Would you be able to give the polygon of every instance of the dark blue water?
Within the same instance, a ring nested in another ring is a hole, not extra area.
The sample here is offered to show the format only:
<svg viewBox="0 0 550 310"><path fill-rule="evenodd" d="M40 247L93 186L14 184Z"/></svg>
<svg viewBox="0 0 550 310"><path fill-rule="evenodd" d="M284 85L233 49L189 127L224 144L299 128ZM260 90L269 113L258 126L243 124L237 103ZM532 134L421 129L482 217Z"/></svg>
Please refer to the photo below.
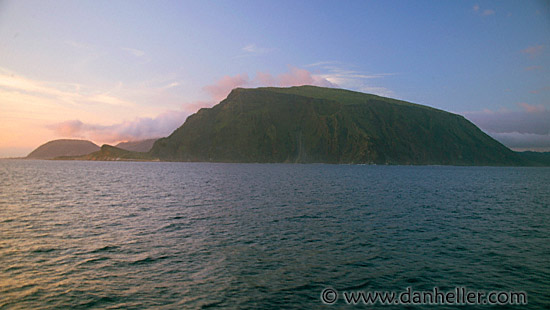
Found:
<svg viewBox="0 0 550 310"><path fill-rule="evenodd" d="M32 161L2 160L0 164L0 309L104 309L259 308L356 308L345 304L341 296L333 306L324 305L319 296L327 286L338 291L403 290L408 287L418 290L450 290L456 287L487 291L525 291L528 295L528 309L550 308L550 168L426 167L392 166L92 162Z"/></svg>

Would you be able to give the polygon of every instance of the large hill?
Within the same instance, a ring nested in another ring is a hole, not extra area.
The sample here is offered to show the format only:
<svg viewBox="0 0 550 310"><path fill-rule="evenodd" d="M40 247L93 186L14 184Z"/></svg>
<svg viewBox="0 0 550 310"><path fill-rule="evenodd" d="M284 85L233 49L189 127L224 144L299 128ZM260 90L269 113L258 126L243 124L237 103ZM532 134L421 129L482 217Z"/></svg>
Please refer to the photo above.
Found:
<svg viewBox="0 0 550 310"><path fill-rule="evenodd" d="M472 165L518 165L524 162L520 156L484 133L473 124L461 116L425 106L388 98L346 90L308 86L286 88L235 89L219 104L211 108L204 108L188 118L185 123L168 137L157 140L150 152L151 156L163 160L186 161L243 162L339 163L412 164Z"/></svg>
<svg viewBox="0 0 550 310"><path fill-rule="evenodd" d="M26 158L33 159L51 159L62 156L79 156L88 154L94 152L99 151L100 147L90 141L86 140L62 139L50 141L40 146L29 154Z"/></svg>

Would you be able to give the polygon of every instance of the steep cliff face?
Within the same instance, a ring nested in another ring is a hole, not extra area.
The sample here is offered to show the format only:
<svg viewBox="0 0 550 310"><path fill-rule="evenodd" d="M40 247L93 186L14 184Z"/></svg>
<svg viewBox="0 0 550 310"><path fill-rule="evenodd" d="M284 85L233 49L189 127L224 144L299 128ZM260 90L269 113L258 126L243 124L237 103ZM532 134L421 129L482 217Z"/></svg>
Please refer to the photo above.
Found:
<svg viewBox="0 0 550 310"><path fill-rule="evenodd" d="M151 156L164 160L187 161L244 162L300 162L402 164L485 165L515 165L523 163L521 157L487 135L470 122L461 116L424 106L388 98L339 89L324 88L311 86L285 88L236 89L221 103L209 109L202 109L187 119L185 123L168 137L157 140L150 152Z"/></svg>

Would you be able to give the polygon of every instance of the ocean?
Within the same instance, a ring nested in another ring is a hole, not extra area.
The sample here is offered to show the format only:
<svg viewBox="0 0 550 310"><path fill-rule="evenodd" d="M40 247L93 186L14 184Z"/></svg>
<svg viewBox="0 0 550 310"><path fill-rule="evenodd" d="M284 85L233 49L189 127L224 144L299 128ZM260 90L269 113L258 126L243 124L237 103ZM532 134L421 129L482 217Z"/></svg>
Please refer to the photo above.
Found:
<svg viewBox="0 0 550 310"><path fill-rule="evenodd" d="M0 309L198 309L205 308L236 309L319 309L366 308L360 300L356 306L348 297L350 293L424 291L438 290L448 292L462 288L484 294L499 292L500 301L509 300L510 293L524 292L528 303L518 306L503 302L505 307L528 309L550 308L550 168L498 167L402 166L299 164L254 164L0 160ZM421 303L409 306L415 309L454 308L453 303L436 307ZM479 304L462 305L460 309L491 309L481 298ZM406 300L399 305L376 303L371 307L385 309L401 308Z"/></svg>

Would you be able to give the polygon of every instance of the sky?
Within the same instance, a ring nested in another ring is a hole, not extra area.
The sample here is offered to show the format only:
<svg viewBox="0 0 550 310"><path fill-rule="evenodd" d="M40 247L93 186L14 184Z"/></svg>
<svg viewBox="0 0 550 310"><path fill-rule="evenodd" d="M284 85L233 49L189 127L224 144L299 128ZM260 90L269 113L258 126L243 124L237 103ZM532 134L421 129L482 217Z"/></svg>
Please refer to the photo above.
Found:
<svg viewBox="0 0 550 310"><path fill-rule="evenodd" d="M99 145L166 136L183 123L187 117L202 107L210 107L223 100L232 88L241 87L312 85L342 88L396 98L437 108L465 116L488 134L514 150L550 151L550 1L253 1L124 1L0 0L0 157L25 156L36 147L50 140L62 138L88 139Z"/></svg>

